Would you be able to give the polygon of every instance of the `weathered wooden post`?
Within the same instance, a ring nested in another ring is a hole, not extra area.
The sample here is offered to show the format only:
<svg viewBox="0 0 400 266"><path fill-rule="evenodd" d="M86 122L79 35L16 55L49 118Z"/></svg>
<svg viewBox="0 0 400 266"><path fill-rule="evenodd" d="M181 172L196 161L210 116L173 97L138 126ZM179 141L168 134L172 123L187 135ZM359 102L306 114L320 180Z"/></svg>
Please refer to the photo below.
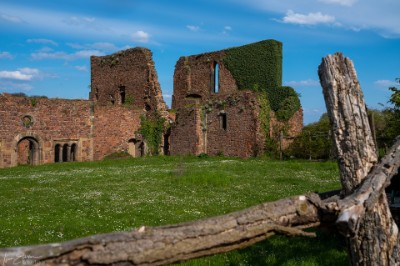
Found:
<svg viewBox="0 0 400 266"><path fill-rule="evenodd" d="M376 149L368 118L363 96L352 61L345 57L340 53L324 57L318 72L323 91L337 152L342 186L344 195L350 195L362 182L377 161ZM372 206L365 206L366 210L364 215L356 208L348 214L353 217L342 217L345 221L343 231L349 240L349 245L351 264L356 265L399 265L399 248L398 229L391 215L385 193L382 193L376 203ZM348 221L355 221L354 226Z"/></svg>

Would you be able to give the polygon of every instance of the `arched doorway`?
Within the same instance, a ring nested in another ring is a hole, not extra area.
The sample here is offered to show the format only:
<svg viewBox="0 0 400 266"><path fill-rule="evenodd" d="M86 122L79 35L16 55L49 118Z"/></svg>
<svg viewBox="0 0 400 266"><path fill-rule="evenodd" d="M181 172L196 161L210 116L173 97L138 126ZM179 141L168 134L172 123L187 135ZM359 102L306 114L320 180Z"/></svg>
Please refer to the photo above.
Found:
<svg viewBox="0 0 400 266"><path fill-rule="evenodd" d="M21 139L20 139L17 144L17 151L18 161L17 159L18 164L23 165L29 164L32 165L38 165L40 161L40 154L39 143L37 139L33 137L25 137Z"/></svg>
<svg viewBox="0 0 400 266"><path fill-rule="evenodd" d="M128 142L128 153L133 157L141 157L145 155L145 153L144 142L139 140L134 139L130 139Z"/></svg>

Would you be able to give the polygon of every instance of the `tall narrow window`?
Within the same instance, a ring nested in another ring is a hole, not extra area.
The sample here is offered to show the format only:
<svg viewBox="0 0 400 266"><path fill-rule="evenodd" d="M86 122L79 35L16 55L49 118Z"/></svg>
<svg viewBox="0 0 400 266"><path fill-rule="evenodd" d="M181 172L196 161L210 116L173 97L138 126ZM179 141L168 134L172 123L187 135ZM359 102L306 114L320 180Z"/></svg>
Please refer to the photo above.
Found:
<svg viewBox="0 0 400 266"><path fill-rule="evenodd" d="M218 93L219 91L219 65L216 61L214 64L214 74L213 81L214 89L213 87L214 93Z"/></svg>
<svg viewBox="0 0 400 266"><path fill-rule="evenodd" d="M227 117L226 113L220 113L220 128L224 130L227 130Z"/></svg>
<svg viewBox="0 0 400 266"><path fill-rule="evenodd" d="M125 86L120 86L119 89L120 98L120 102L121 104L125 104L126 98Z"/></svg>

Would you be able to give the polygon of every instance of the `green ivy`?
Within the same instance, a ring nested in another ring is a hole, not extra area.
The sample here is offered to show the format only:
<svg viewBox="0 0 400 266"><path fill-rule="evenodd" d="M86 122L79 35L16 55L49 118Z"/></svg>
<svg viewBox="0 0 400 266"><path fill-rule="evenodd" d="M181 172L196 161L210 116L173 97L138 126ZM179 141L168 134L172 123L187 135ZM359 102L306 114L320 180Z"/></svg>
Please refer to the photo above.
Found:
<svg viewBox="0 0 400 266"><path fill-rule="evenodd" d="M287 121L293 116L295 112L299 110L301 106L299 96L292 87L284 86L270 92L268 95L271 102L271 107L275 112L277 119L283 121Z"/></svg>
<svg viewBox="0 0 400 266"><path fill-rule="evenodd" d="M165 118L161 117L158 113L153 117L147 117L143 115L140 117L141 121L141 127L139 131L141 135L142 135L148 146L150 155L158 155L159 153L159 148L161 145L162 140L162 136L164 131Z"/></svg>
<svg viewBox="0 0 400 266"><path fill-rule="evenodd" d="M133 106L134 102L134 98L131 96L127 96L125 99L125 103L124 101L123 106L128 107L129 107Z"/></svg>
<svg viewBox="0 0 400 266"><path fill-rule="evenodd" d="M269 137L270 125L270 110L271 112L270 104L267 97L266 93L263 93L258 96L258 101L260 105L260 116L261 126L264 132L266 139L270 138Z"/></svg>
<svg viewBox="0 0 400 266"><path fill-rule="evenodd" d="M225 65L235 78L239 89L244 90L266 91L267 88L275 88L281 86L282 78L282 43L274 40L267 40L243 46L225 50L226 55L223 61Z"/></svg>
<svg viewBox="0 0 400 266"><path fill-rule="evenodd" d="M282 121L287 121L300 107L299 95L290 87L282 86L282 43L275 40L266 40L259 42L226 50L226 55L223 61L227 68L231 72L237 83L240 90L249 90L261 92L266 92L271 109L277 114L277 118Z"/></svg>

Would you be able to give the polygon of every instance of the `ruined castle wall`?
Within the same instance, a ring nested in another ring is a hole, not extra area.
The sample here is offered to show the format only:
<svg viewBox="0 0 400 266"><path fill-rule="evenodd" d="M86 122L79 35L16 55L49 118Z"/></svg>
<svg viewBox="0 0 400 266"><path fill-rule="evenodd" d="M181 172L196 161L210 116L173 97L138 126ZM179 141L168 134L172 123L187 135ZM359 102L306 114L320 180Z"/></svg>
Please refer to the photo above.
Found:
<svg viewBox="0 0 400 266"><path fill-rule="evenodd" d="M207 116L207 153L210 155L217 155L222 154L226 156L231 156L248 157L258 155L262 149L263 143L259 143L257 136L259 130L258 123L259 108L257 100L254 94L250 92L242 92L228 98L224 97L215 97L215 102L214 106Z"/></svg>
<svg viewBox="0 0 400 266"><path fill-rule="evenodd" d="M131 105L133 104L136 108L145 110L148 112L158 110L163 116L167 116L167 107L163 99L162 94L154 64L151 51L144 48L132 48L106 56L91 56L91 90L90 97L97 105L110 106L118 106L126 104Z"/></svg>
<svg viewBox="0 0 400 266"><path fill-rule="evenodd" d="M220 51L216 52L186 57L181 57L176 64L174 76L174 95L172 105L172 109L177 109L185 106L186 97L196 96L204 100L209 98L213 95L218 94L226 95L237 91L237 86L235 81L231 74L226 67L222 59L225 55L224 51ZM215 75L218 75L218 92L214 93L215 85ZM216 67L218 70L216 73Z"/></svg>
<svg viewBox="0 0 400 266"><path fill-rule="evenodd" d="M2 93L0 96L0 153L1 158L0 167L8 167L17 165L18 161L22 162L28 159L22 157L18 158L18 151L26 156L27 142L23 142L24 138L32 139L38 143L37 164L48 163L54 162L55 156L55 144L75 143L77 148L76 154L76 159L80 161L85 161L92 160L91 133L91 124L89 102L82 100L68 100L36 98L16 97ZM17 145L21 141L21 145Z"/></svg>
<svg viewBox="0 0 400 266"><path fill-rule="evenodd" d="M211 155L222 155L231 156L248 157L260 154L263 147L265 138L260 127L260 122L258 118L260 110L255 93L242 91L229 95L214 95L204 102L197 101L197 103L178 109L176 122L172 130L171 139L171 155L199 154L204 153Z"/></svg>
<svg viewBox="0 0 400 266"><path fill-rule="evenodd" d="M190 104L184 108L179 108L175 118L175 122L172 127L170 139L171 144L170 149L170 155L198 155L204 152L203 142L202 127L202 111L200 103L198 99L194 99Z"/></svg>
<svg viewBox="0 0 400 266"><path fill-rule="evenodd" d="M288 147L293 140L292 138L297 136L301 133L303 126L303 111L301 107L289 120L284 122L277 120L276 116L275 116L274 112L271 112L270 117L270 137L272 138L279 139L280 130L284 133L284 138L282 144L283 149L289 148Z"/></svg>
<svg viewBox="0 0 400 266"><path fill-rule="evenodd" d="M128 145L130 140L136 140L135 132L137 132L140 126L140 115L144 113L144 111L122 106L94 106L94 132L93 136L94 156L94 160L101 160L105 156L114 152L123 151L128 151Z"/></svg>

